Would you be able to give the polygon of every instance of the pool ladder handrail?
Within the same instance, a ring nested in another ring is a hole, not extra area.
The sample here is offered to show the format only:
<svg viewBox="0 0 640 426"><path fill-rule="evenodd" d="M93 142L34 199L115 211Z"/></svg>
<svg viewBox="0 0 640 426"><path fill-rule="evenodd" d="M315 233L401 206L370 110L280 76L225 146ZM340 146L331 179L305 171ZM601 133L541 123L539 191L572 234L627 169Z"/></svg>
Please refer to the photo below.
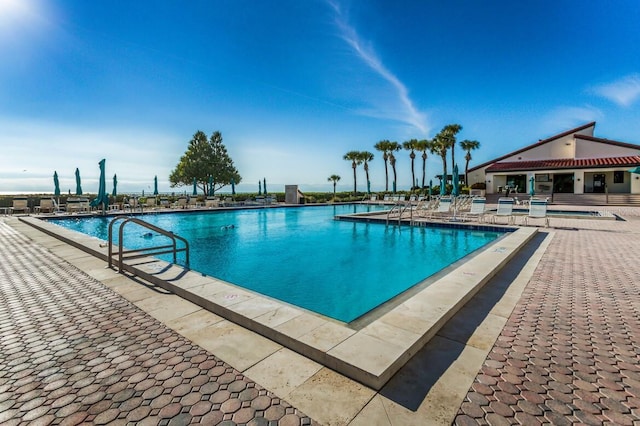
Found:
<svg viewBox="0 0 640 426"><path fill-rule="evenodd" d="M413 207L411 202L403 201L397 201L387 213L386 222L387 226L389 223L391 214L397 209L398 211L398 225L400 225L402 220L403 215L406 210L409 209L410 217L410 224L413 224Z"/></svg>
<svg viewBox="0 0 640 426"><path fill-rule="evenodd" d="M186 239L177 235L170 231L168 231L142 220L134 217L117 217L110 222L108 230L108 265L110 269L113 265L114 257L117 254L118 272L123 272L123 263L125 259L133 259L162 254L173 253L173 263L177 265L177 252L185 252L185 267L189 269L189 244ZM134 223L145 228L158 233L171 239L172 243L168 245L147 247L139 249L124 250L123 244L124 236L124 226L130 222ZM118 231L118 251L114 253L113 246L113 228L116 222L125 219L119 226ZM176 247L178 240L185 245L181 248Z"/></svg>

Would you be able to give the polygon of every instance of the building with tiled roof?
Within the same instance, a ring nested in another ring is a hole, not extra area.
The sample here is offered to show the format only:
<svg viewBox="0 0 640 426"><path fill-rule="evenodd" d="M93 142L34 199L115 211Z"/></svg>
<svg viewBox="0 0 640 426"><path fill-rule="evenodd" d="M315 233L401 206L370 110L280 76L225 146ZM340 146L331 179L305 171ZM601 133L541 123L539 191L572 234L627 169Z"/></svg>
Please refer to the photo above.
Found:
<svg viewBox="0 0 640 426"><path fill-rule="evenodd" d="M595 121L545 139L469 169L469 184L485 182L487 194L507 192L530 193L532 184L536 194L543 195L562 193L584 194L591 193L599 193L640 194L640 174L631 173L630 169L640 166L640 145L594 137Z"/></svg>

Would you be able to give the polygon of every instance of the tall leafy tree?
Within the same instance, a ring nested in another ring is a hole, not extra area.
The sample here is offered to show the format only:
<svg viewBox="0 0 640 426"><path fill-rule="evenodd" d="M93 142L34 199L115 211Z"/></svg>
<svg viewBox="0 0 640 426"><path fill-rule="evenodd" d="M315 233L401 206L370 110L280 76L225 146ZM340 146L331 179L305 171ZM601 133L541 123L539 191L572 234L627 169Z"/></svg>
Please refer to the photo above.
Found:
<svg viewBox="0 0 640 426"><path fill-rule="evenodd" d="M390 140L382 140L375 144L374 148L379 151L383 153L382 159L383 157L385 168L385 191L389 190L388 162L389 158Z"/></svg>
<svg viewBox="0 0 640 426"><path fill-rule="evenodd" d="M466 160L465 167L465 183L468 187L469 184L468 179L468 167L469 163L472 158L471 151L479 148L480 144L478 141L472 140L462 140L459 144L462 149L466 152L465 159Z"/></svg>
<svg viewBox="0 0 640 426"><path fill-rule="evenodd" d="M422 152L422 182L421 187L423 188L425 187L426 173L426 162L428 157L426 152L430 149L431 141L429 140L423 140L418 141L415 147L416 151Z"/></svg>
<svg viewBox="0 0 640 426"><path fill-rule="evenodd" d="M219 131L215 131L208 140L205 133L198 130L189 142L187 150L169 176L171 187L193 185L194 178L198 186L206 195L212 195L217 190L231 183L232 179L237 184L241 182L241 177L234 165L223 142L222 136ZM208 184L211 179L213 184L210 193Z"/></svg>
<svg viewBox="0 0 640 426"><path fill-rule="evenodd" d="M362 151L361 153L360 151L360 158L363 164L363 167L365 171L366 175L367 184L367 188L369 188L370 183L369 174L369 167L368 163L374 159L374 154L370 152L366 151Z"/></svg>
<svg viewBox="0 0 640 426"><path fill-rule="evenodd" d="M410 188L414 188L416 186L415 173L414 161L416 156L415 151L419 143L418 139L411 139L411 140L403 142L402 146L406 150L410 150L411 166L412 182Z"/></svg>
<svg viewBox="0 0 640 426"><path fill-rule="evenodd" d="M327 180L333 183L333 198L334 202L336 198L336 187L338 180L339 182L341 178L339 175L333 174Z"/></svg>
<svg viewBox="0 0 640 426"><path fill-rule="evenodd" d="M397 142L393 141L389 143L388 153L389 159L390 166L391 165L394 177L393 182L393 187L394 193L397 189L397 180L396 163L396 159L394 153L398 151L403 147Z"/></svg>
<svg viewBox="0 0 640 426"><path fill-rule="evenodd" d="M354 196L357 192L357 182L356 169L358 165L362 164L361 155L359 151L350 151L344 155L342 159L352 162L353 176L354 180Z"/></svg>

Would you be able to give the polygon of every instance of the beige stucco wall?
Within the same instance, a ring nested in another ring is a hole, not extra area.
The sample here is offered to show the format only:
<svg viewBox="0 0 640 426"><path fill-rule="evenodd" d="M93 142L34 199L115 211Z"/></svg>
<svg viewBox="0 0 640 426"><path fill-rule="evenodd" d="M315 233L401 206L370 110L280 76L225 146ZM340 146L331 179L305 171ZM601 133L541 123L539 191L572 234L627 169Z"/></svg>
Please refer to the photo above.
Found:
<svg viewBox="0 0 640 426"><path fill-rule="evenodd" d="M619 157L640 155L640 150L597 142L584 140L579 140L576 152L576 158L602 158Z"/></svg>

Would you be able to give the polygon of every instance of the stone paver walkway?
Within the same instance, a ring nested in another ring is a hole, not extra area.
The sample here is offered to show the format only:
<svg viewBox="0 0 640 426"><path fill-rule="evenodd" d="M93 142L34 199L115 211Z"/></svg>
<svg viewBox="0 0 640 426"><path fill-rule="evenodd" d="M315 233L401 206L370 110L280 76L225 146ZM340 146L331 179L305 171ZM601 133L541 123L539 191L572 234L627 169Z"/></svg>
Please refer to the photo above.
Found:
<svg viewBox="0 0 640 426"><path fill-rule="evenodd" d="M640 266L637 261L640 250L640 220L632 218L628 223L593 223L593 227L610 228L606 230L557 230L554 238L467 395L455 420L457 425L486 424L498 425L521 424L605 424L640 425Z"/></svg>
<svg viewBox="0 0 640 426"><path fill-rule="evenodd" d="M84 273L0 222L0 403L0 425L31 424L149 424L172 425L195 423L207 424L290 425L315 424L311 419L198 346L184 338Z"/></svg>

